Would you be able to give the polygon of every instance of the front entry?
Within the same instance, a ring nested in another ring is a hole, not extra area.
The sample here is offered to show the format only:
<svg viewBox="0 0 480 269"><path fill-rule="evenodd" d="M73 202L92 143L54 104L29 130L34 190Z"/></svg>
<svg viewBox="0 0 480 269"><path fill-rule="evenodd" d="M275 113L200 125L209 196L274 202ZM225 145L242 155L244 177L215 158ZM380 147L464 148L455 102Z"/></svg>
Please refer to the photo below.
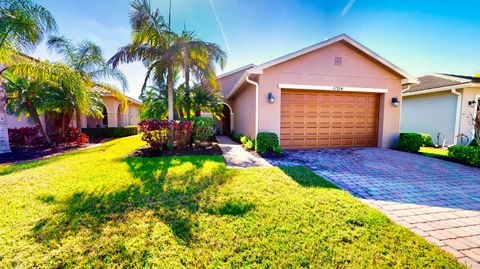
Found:
<svg viewBox="0 0 480 269"><path fill-rule="evenodd" d="M379 94L371 93L344 92L328 91L294 90L284 89L281 94L281 146L286 149L325 148L373 147L377 147L378 136Z"/></svg>
<svg viewBox="0 0 480 269"><path fill-rule="evenodd" d="M231 112L230 107L224 104L223 106L222 123L222 134L227 136L231 135Z"/></svg>

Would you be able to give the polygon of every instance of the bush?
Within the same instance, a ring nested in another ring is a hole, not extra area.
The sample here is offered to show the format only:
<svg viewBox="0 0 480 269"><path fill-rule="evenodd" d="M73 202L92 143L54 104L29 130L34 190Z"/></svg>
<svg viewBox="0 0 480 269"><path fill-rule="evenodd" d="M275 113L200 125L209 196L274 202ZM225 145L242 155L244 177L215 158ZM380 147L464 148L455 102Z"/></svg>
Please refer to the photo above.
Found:
<svg viewBox="0 0 480 269"><path fill-rule="evenodd" d="M238 133L232 132L231 135L232 140L233 140L238 143L241 143L241 137L244 136L240 133Z"/></svg>
<svg viewBox="0 0 480 269"><path fill-rule="evenodd" d="M8 130L9 141L12 146L22 147L20 146L30 146L34 144L38 135L38 131L39 132L37 127L23 127L19 128L9 129Z"/></svg>
<svg viewBox="0 0 480 269"><path fill-rule="evenodd" d="M139 133L139 130L137 126L126 126L124 127L114 127L92 128L82 128L82 132L85 133L88 137L95 138L108 138L123 137L128 136L135 135Z"/></svg>
<svg viewBox="0 0 480 269"><path fill-rule="evenodd" d="M396 146L397 149L402 151L411 152L415 153L419 151L424 142L421 134L415 133L400 133L399 139Z"/></svg>
<svg viewBox="0 0 480 269"><path fill-rule="evenodd" d="M249 150L253 150L255 147L255 140L253 140L248 136L241 136L240 138L240 142L245 148Z"/></svg>
<svg viewBox="0 0 480 269"><path fill-rule="evenodd" d="M171 149L175 148L182 149L187 147L191 137L192 133L192 122L182 122L163 120L144 120L139 123L140 129L143 132L142 139L146 142L153 148L158 150L162 150L166 148Z"/></svg>
<svg viewBox="0 0 480 269"><path fill-rule="evenodd" d="M432 138L429 134L421 134L423 143L423 146L429 147L433 147L434 146Z"/></svg>
<svg viewBox="0 0 480 269"><path fill-rule="evenodd" d="M270 151L274 151L274 152L279 150L281 151L277 134L273 133L265 132L261 132L257 134L256 145L256 150L257 152L262 154Z"/></svg>
<svg viewBox="0 0 480 269"><path fill-rule="evenodd" d="M480 147L472 146L464 146L457 145L449 147L448 152L448 157L456 161L469 164L475 166L480 167Z"/></svg>
<svg viewBox="0 0 480 269"><path fill-rule="evenodd" d="M215 135L216 130L217 126L216 127L216 122L213 118L205 117L196 117L192 119L193 125L193 129L192 133L194 141L202 142L206 142L209 138Z"/></svg>
<svg viewBox="0 0 480 269"><path fill-rule="evenodd" d="M480 146L477 142L475 138L473 138L469 145L470 146L478 146L476 147Z"/></svg>
<svg viewBox="0 0 480 269"><path fill-rule="evenodd" d="M78 129L76 128L70 127L65 130L65 141L63 142L70 143L74 143L78 145L83 145L88 143L88 136L84 133L80 133Z"/></svg>

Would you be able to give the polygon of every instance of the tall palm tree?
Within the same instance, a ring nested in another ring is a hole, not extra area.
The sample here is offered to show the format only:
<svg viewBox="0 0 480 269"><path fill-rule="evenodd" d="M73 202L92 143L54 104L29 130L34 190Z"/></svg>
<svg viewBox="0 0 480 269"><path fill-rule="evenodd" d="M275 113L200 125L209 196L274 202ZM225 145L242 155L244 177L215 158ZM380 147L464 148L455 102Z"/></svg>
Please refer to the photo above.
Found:
<svg viewBox="0 0 480 269"><path fill-rule="evenodd" d="M166 77L168 92L167 96L168 108L168 120L174 120L174 97L173 93L174 81L174 73L179 66L180 54L179 47L175 42L177 38L176 34L170 31L169 27L165 22L158 9L152 10L149 0L136 0L130 3L132 10L130 17L130 22L132 30L132 43L123 47L107 62L115 68L121 63L130 63L136 61L142 61L146 67L147 71L142 88L142 95L150 79L157 80L161 80Z"/></svg>
<svg viewBox="0 0 480 269"><path fill-rule="evenodd" d="M35 3L29 0L0 0L0 95L0 119L4 122L0 122L0 153L6 152L10 152L8 140L8 130L4 121L6 121L6 95L2 83L1 75L6 69L4 65L8 65L15 61L11 56L18 55L12 51L17 50L25 50L32 49L42 41L44 35L57 30L57 25L51 13L42 6Z"/></svg>
<svg viewBox="0 0 480 269"><path fill-rule="evenodd" d="M177 40L176 43L180 50L180 54L183 72L184 72L185 86L185 98L187 110L187 121L190 121L191 101L190 92L190 74L192 74L197 81L202 83L214 90L218 89L215 72L216 64L219 64L222 69L227 57L225 52L215 43L205 42L195 37L194 33L184 30Z"/></svg>
<svg viewBox="0 0 480 269"><path fill-rule="evenodd" d="M80 73L80 75L93 81L97 82L96 87L98 87L109 92L120 100L121 100L123 109L127 110L127 99L125 95L112 86L107 87L102 81L106 79L113 79L121 83L123 92L128 91L128 83L126 78L120 70L113 68L107 64L102 52L102 50L96 43L87 40L76 44L63 36L53 36L48 39L47 43L48 49L54 51L63 57L64 62L72 68ZM77 113L76 121L77 123L77 127L80 128L81 124L79 113ZM79 111L78 107L76 110Z"/></svg>

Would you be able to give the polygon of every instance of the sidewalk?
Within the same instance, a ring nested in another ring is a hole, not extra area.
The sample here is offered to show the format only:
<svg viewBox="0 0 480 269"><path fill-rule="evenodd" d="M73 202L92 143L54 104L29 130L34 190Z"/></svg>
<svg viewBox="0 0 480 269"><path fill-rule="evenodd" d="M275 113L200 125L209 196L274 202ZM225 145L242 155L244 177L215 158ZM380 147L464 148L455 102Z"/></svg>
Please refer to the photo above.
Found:
<svg viewBox="0 0 480 269"><path fill-rule="evenodd" d="M263 167L267 167L272 166L268 162L261 158L256 157L247 151L239 144L235 142L227 136L217 136L216 138L223 153L223 156L228 167L233 168Z"/></svg>

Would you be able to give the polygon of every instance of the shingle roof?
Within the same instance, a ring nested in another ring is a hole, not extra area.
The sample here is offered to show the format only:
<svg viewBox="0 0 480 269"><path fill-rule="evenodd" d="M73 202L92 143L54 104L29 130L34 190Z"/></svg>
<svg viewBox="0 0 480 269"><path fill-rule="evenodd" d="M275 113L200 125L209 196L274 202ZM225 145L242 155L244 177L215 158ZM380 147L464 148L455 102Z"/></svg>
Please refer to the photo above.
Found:
<svg viewBox="0 0 480 269"><path fill-rule="evenodd" d="M468 83L480 83L480 78L478 77L449 74L434 73L417 78L420 83L412 86L408 89L403 91L403 93L410 93L439 88L444 87L453 86Z"/></svg>

